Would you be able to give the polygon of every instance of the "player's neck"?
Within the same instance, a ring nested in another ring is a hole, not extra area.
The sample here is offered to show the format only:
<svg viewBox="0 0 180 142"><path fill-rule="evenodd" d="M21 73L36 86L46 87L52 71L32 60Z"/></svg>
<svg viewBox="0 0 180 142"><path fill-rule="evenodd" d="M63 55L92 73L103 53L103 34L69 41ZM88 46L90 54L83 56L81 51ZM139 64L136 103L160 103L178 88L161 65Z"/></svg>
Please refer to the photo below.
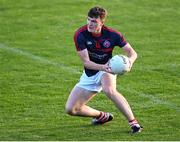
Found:
<svg viewBox="0 0 180 142"><path fill-rule="evenodd" d="M92 33L92 36L97 37L98 37L102 35L101 32L99 33Z"/></svg>
<svg viewBox="0 0 180 142"><path fill-rule="evenodd" d="M96 30L98 31L92 32L92 34L94 37L98 37L102 35L101 32L101 27L100 29Z"/></svg>

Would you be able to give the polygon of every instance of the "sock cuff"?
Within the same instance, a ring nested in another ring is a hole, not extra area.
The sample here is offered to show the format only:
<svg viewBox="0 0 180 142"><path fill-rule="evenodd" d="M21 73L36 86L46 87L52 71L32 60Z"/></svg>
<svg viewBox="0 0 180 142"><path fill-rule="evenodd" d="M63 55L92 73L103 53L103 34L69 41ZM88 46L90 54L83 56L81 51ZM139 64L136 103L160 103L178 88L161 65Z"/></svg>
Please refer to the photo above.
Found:
<svg viewBox="0 0 180 142"><path fill-rule="evenodd" d="M129 121L129 125L132 126L138 124L138 121L135 119Z"/></svg>
<svg viewBox="0 0 180 142"><path fill-rule="evenodd" d="M104 118L106 114L104 113L106 112L100 112L100 114L96 119L100 120Z"/></svg>

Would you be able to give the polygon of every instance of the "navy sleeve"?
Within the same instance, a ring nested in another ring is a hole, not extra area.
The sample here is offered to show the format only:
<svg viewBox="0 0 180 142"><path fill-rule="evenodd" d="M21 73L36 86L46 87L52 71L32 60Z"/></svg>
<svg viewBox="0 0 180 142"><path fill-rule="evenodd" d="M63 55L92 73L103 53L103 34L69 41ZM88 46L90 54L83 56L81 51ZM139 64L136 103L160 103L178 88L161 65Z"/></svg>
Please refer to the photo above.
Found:
<svg viewBox="0 0 180 142"><path fill-rule="evenodd" d="M85 39L82 33L81 33L77 31L74 36L74 40L77 51L80 51L86 48L86 44Z"/></svg>
<svg viewBox="0 0 180 142"><path fill-rule="evenodd" d="M116 33L116 39L115 37L116 41L116 46L123 47L127 44L127 42L124 37L121 33Z"/></svg>

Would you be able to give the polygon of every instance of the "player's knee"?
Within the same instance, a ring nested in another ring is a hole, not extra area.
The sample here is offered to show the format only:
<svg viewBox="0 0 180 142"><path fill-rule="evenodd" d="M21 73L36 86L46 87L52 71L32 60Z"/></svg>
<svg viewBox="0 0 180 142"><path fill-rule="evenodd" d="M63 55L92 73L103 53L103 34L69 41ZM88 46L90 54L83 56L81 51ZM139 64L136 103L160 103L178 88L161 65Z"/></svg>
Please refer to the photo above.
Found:
<svg viewBox="0 0 180 142"><path fill-rule="evenodd" d="M68 105L66 105L65 108L66 113L70 115L74 115L73 107Z"/></svg>
<svg viewBox="0 0 180 142"><path fill-rule="evenodd" d="M71 115L74 116L72 115L77 115L79 109L73 106L68 105L67 104L65 109L67 114Z"/></svg>
<svg viewBox="0 0 180 142"><path fill-rule="evenodd" d="M104 88L103 90L106 95L110 97L110 96L115 95L117 90L111 87L106 87L108 88Z"/></svg>

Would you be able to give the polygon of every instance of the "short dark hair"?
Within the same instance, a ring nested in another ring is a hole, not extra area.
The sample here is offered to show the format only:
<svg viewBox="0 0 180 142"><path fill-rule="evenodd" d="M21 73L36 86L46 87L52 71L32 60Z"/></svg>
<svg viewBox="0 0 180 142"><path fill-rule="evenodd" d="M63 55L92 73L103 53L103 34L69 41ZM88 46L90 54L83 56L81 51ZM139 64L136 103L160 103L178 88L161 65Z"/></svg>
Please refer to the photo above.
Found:
<svg viewBox="0 0 180 142"><path fill-rule="evenodd" d="M99 18L104 22L107 16L107 10L99 6L98 6L91 8L88 13L88 16L92 18Z"/></svg>

